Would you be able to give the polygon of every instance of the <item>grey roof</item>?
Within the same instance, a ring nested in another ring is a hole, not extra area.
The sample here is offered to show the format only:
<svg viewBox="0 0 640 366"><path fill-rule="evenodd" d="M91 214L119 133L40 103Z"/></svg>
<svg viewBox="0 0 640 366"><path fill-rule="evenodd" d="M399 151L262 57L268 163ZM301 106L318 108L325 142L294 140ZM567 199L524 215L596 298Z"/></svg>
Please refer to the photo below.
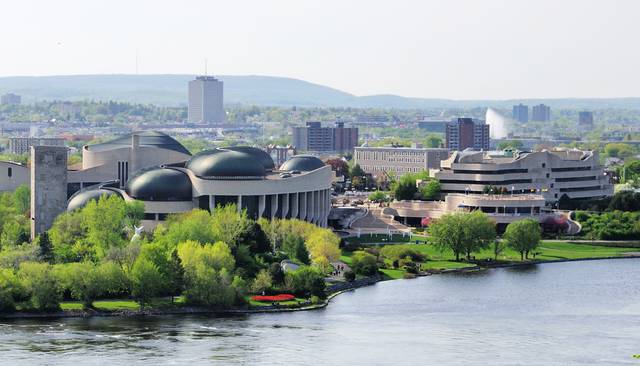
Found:
<svg viewBox="0 0 640 366"><path fill-rule="evenodd" d="M136 135L139 136L139 142L140 146L153 147L174 151L188 155L192 154L181 144L173 138L161 132L155 131L139 131L131 134L122 136L110 141L101 144L89 145L88 148L91 151L105 151L120 148L127 146L131 146L132 140L132 135Z"/></svg>
<svg viewBox="0 0 640 366"><path fill-rule="evenodd" d="M129 180L126 185L125 190L130 197L145 201L188 201L192 199L192 185L189 176L182 171L176 169L157 167L141 171Z"/></svg>
<svg viewBox="0 0 640 366"><path fill-rule="evenodd" d="M103 196L107 196L107 197L115 195L121 197L120 193L116 191L103 188L99 186L95 186L77 192L69 198L67 206L67 211L71 211L85 207L90 201L95 200L99 200Z"/></svg>
<svg viewBox="0 0 640 366"><path fill-rule="evenodd" d="M314 156L310 155L297 155L292 157L284 163L282 165L279 170L286 171L296 170L305 171L312 171L324 167L325 165L320 159Z"/></svg>
<svg viewBox="0 0 640 366"><path fill-rule="evenodd" d="M259 148L248 146L236 146L234 147L228 147L223 149L234 151L237 151L246 153L252 156L258 160L262 164L266 170L271 170L275 168L274 162L271 156L265 151Z"/></svg>
<svg viewBox="0 0 640 366"><path fill-rule="evenodd" d="M207 179L253 179L265 177L266 173L264 166L255 156L244 152L221 149L216 149L203 152L195 156L188 162L187 166L196 176Z"/></svg>

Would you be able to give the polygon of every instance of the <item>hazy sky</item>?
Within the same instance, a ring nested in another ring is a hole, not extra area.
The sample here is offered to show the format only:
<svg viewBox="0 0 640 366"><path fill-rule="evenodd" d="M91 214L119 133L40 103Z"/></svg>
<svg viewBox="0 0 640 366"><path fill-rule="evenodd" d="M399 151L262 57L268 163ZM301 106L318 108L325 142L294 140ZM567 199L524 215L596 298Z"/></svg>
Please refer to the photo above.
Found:
<svg viewBox="0 0 640 366"><path fill-rule="evenodd" d="M409 96L466 99L490 99L544 97L611 97L640 96L640 0L604 0L413 0L290 0L221 1L211 0L14 0L3 2L0 11L0 76L105 73L136 73L136 49L141 73L202 73L205 57L212 74L252 74L294 77L330 86L359 95L388 93Z"/></svg>

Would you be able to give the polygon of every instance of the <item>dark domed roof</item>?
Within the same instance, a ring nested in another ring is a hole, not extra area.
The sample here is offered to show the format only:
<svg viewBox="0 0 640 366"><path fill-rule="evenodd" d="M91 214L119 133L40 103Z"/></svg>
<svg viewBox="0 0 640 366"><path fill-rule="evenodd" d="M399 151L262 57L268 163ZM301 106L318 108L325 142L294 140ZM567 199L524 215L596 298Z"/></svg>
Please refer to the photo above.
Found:
<svg viewBox="0 0 640 366"><path fill-rule="evenodd" d="M254 156L244 152L221 149L217 149L201 153L191 159L187 166L195 175L202 178L217 179L258 179L264 177L266 173L263 164Z"/></svg>
<svg viewBox="0 0 640 366"><path fill-rule="evenodd" d="M110 141L101 144L89 145L88 148L91 151L105 151L131 145L133 135L139 136L139 142L140 146L153 147L174 151L188 155L192 154L181 144L173 138L161 132L153 131L139 131L131 134L122 136Z"/></svg>
<svg viewBox="0 0 640 366"><path fill-rule="evenodd" d="M84 190L79 191L70 197L68 201L67 211L71 211L82 208L88 204L92 200L99 200L103 196L110 196L115 195L121 197L119 193L115 191L95 186L91 188Z"/></svg>
<svg viewBox="0 0 640 366"><path fill-rule="evenodd" d="M261 149L255 147L247 146L237 146L233 147L228 147L223 149L234 151L237 151L246 153L252 156L256 159L263 165L266 170L274 170L275 166L274 162L270 155L265 151Z"/></svg>
<svg viewBox="0 0 640 366"><path fill-rule="evenodd" d="M189 176L180 170L168 168L160 168L156 167L148 170L142 171L127 182L125 189L128 195L133 198L145 201L188 201L192 199L192 185Z"/></svg>
<svg viewBox="0 0 640 366"><path fill-rule="evenodd" d="M318 158L314 156L308 155L297 155L292 157L288 160L281 166L279 170L286 171L296 170L305 171L312 171L320 168L326 165Z"/></svg>

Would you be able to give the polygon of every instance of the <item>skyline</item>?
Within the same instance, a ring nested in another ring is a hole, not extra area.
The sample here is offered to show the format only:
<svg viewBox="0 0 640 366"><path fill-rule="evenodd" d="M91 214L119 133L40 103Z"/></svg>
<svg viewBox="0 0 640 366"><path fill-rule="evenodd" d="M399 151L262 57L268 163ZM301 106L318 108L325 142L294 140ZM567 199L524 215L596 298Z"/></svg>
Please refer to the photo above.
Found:
<svg viewBox="0 0 640 366"><path fill-rule="evenodd" d="M410 97L459 99L607 98L640 96L636 88L640 81L635 69L640 62L640 52L629 46L640 27L632 18L640 9L640 4L630 1L565 1L559 5L549 0L513 2L494 0L477 2L465 0L444 3L403 1L388 5L380 1L371 2L355 1L346 4L333 0L320 3L280 1L266 3L253 0L219 6L202 1L189 1L187 7L144 0L129 4L122 0L86 3L74 0L65 0L54 3L32 0L13 4L14 12L0 14L0 31L11 36L3 38L3 44L7 57L0 59L0 76L33 75L121 74L199 74L204 72L204 59L208 60L208 73L214 75L264 75L290 77L328 86L357 95L393 94ZM29 14L28 20L14 14Z"/></svg>

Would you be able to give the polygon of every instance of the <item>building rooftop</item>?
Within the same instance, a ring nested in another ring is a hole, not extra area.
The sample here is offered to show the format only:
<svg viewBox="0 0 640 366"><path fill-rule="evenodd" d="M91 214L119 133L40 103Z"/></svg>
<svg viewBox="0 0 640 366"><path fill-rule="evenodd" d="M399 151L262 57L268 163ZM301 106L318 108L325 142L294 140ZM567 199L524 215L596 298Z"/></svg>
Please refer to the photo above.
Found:
<svg viewBox="0 0 640 366"><path fill-rule="evenodd" d="M132 142L132 136L139 136L139 145L145 147L155 147L174 151L188 155L192 154L181 144L173 138L161 132L153 131L139 131L131 134L122 136L108 142L92 145L88 145L86 148L91 151L105 151L122 148L127 146L131 146Z"/></svg>

